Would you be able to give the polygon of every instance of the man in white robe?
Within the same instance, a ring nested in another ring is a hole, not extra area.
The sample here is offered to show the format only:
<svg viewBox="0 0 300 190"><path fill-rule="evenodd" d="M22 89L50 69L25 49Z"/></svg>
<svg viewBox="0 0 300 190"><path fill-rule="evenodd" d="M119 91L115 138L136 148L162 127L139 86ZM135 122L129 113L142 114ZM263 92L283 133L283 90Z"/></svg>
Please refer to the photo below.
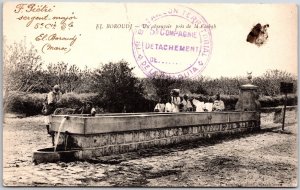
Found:
<svg viewBox="0 0 300 190"><path fill-rule="evenodd" d="M192 101L193 103L196 107L196 112L203 112L204 110L203 111L204 103L205 102L200 102L200 101L194 98Z"/></svg>

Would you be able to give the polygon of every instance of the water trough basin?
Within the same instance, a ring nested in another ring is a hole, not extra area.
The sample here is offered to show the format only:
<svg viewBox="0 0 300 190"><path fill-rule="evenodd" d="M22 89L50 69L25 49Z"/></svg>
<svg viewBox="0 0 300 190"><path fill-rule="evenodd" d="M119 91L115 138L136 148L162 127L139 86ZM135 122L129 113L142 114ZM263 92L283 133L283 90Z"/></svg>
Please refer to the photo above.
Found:
<svg viewBox="0 0 300 190"><path fill-rule="evenodd" d="M54 148L43 148L45 149L40 149L33 152L33 161L35 164L46 163L53 163L61 161L62 162L71 162L77 160L78 160L76 154L77 152L78 154L79 150L65 150L57 149L54 153Z"/></svg>

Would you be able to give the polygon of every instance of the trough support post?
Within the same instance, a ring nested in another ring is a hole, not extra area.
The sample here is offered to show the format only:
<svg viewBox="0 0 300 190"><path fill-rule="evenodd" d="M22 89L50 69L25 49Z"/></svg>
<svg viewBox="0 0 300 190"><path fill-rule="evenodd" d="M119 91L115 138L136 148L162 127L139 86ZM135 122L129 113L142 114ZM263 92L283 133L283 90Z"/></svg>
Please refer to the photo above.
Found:
<svg viewBox="0 0 300 190"><path fill-rule="evenodd" d="M283 116L282 127L282 131L284 131L285 119L286 110L287 100L287 93L285 93L285 98L284 105Z"/></svg>
<svg viewBox="0 0 300 190"><path fill-rule="evenodd" d="M54 148L55 142L55 137L54 132L50 132L52 133L50 134L52 139L52 144Z"/></svg>
<svg viewBox="0 0 300 190"><path fill-rule="evenodd" d="M280 92L285 94L284 109L283 117L282 126L282 130L284 130L285 120L285 116L287 101L287 95L288 93L292 93L293 91L293 83L283 82L281 82L280 85Z"/></svg>

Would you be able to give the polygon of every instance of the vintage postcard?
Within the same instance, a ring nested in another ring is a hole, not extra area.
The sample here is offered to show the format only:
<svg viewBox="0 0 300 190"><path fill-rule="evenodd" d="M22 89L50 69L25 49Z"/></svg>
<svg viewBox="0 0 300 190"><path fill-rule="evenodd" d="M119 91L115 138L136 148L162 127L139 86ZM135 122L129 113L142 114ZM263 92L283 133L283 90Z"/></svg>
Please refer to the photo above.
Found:
<svg viewBox="0 0 300 190"><path fill-rule="evenodd" d="M3 186L148 187L296 187L298 178L297 131L298 25L297 8L296 4L212 4L190 3L118 3L72 2L4 2L3 7L3 103L4 110L3 133Z"/></svg>

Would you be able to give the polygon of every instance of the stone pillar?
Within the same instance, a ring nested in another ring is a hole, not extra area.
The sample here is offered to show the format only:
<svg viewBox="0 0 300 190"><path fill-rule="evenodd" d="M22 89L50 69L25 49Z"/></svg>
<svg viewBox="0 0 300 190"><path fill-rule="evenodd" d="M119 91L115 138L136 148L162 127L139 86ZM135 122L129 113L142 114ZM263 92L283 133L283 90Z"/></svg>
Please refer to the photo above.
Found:
<svg viewBox="0 0 300 190"><path fill-rule="evenodd" d="M255 124L258 130L260 129L261 122L260 121L260 113L261 105L259 101L258 100L258 93L257 91L258 87L254 85L253 85L251 80L252 78L251 73L248 73L248 75L249 83L241 86L240 88L240 92L238 101L235 106L235 110L238 111L256 111L256 124Z"/></svg>
<svg viewBox="0 0 300 190"><path fill-rule="evenodd" d="M248 77L249 83L241 86L240 88L240 92L238 101L235 106L235 110L238 111L259 111L260 109L260 104L258 100L258 95L257 91L258 87L254 85L253 85L251 80L252 78L251 73L248 73Z"/></svg>
<svg viewBox="0 0 300 190"><path fill-rule="evenodd" d="M258 106L257 95L257 86L250 84L245 84L247 85L242 85L240 88L240 92L238 102L237 102L235 107L236 111L258 111L260 108L259 104Z"/></svg>

